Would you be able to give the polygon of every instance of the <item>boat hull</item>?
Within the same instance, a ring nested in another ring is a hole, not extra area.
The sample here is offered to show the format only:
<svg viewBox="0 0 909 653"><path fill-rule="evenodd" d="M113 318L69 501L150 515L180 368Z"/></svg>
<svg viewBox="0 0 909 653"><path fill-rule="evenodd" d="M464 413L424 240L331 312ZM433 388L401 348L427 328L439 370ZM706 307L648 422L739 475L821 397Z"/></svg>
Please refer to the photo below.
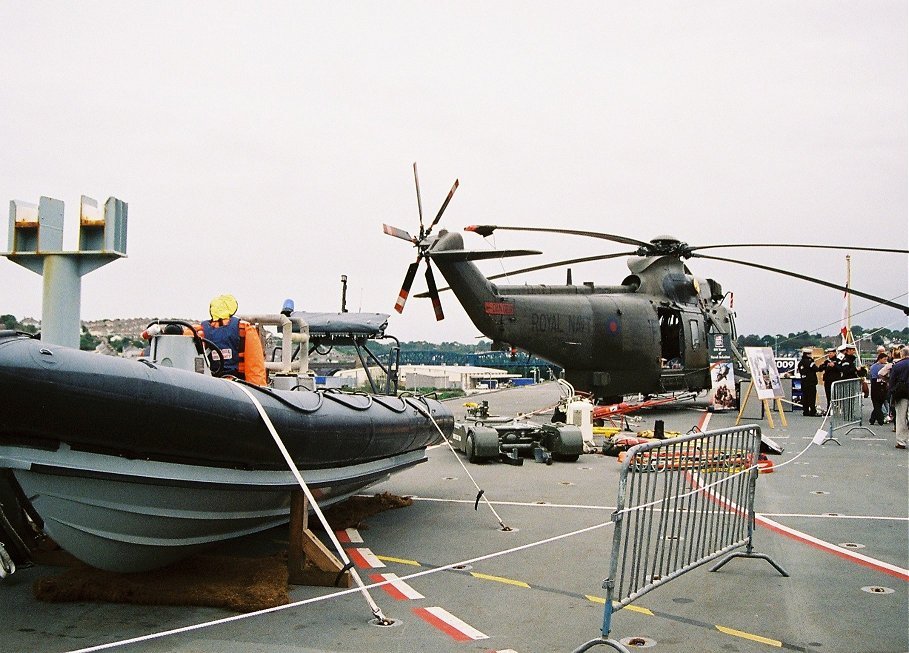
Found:
<svg viewBox="0 0 909 653"><path fill-rule="evenodd" d="M291 491L300 488L291 472L232 470L150 461L139 461L63 449L51 453L18 447L0 447L0 465L9 468L44 522L44 531L67 551L93 567L120 572L137 572L164 566L219 543L286 523L289 518ZM402 470L425 461L425 452L417 451L341 469L303 471L303 477L321 507L343 499Z"/></svg>

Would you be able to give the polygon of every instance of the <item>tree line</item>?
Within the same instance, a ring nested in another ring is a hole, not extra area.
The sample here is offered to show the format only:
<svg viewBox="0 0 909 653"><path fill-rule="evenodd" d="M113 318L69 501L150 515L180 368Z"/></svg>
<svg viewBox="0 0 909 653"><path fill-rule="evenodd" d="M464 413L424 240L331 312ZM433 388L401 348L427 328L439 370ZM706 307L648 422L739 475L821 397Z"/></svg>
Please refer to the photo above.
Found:
<svg viewBox="0 0 909 653"><path fill-rule="evenodd" d="M832 336L823 336L818 333L810 334L806 331L796 333L768 335L756 335L738 336L737 341L738 347L770 347L778 351L796 351L804 347L835 347L842 343L842 338L840 334ZM909 327L898 330L893 330L886 328L870 328L866 329L860 326L853 326L851 329L854 340L869 342L869 346L886 345L909 342Z"/></svg>
<svg viewBox="0 0 909 653"><path fill-rule="evenodd" d="M806 330L796 333L768 335L740 335L737 339L737 346L770 347L778 351L795 351L808 346L825 348L839 345L842 341L841 335L823 336L819 333L809 334ZM431 350L466 354L489 351L491 344L490 340L480 339L473 343L444 342L440 344L423 341L400 342L401 351L418 351ZM867 341L873 346L909 342L909 326L898 331L885 328L864 328L860 326L852 326L853 338L857 341ZM16 317L10 314L0 315L0 328L34 333L38 330L34 325L21 323ZM80 337L80 349L93 350L100 342L100 338L91 335L83 325ZM135 340L134 334L121 334L122 339L113 339L112 346L122 345ZM371 348L378 352L387 353L390 346L378 342Z"/></svg>

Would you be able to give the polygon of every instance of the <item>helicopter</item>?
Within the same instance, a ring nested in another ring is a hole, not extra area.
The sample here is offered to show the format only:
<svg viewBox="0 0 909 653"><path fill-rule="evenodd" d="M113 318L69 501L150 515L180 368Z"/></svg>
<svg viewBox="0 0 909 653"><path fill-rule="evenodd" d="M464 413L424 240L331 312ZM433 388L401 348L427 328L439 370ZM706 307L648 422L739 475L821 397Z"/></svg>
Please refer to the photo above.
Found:
<svg viewBox="0 0 909 653"><path fill-rule="evenodd" d="M639 393L646 395L707 390L711 389L711 362L734 360L741 371L748 368L736 345L735 315L719 282L694 276L684 261L693 258L719 260L771 271L839 290L908 312L907 306L848 287L812 277L751 262L703 254L702 250L724 247L796 247L909 253L901 249L782 243L756 243L692 246L672 236L659 236L648 241L607 233L557 228L487 225L471 225L464 229L486 238L497 231L519 231L592 237L631 246L632 250L553 262L485 277L472 261L538 254L536 250L466 250L462 234L443 230L433 233L459 184L456 180L433 221L425 228L417 170L414 164L420 230L416 236L394 226L383 225L384 233L414 244L418 257L408 268L394 310L402 313L421 261L426 261L426 292L416 296L431 298L437 321L445 318L438 293L451 289L476 327L493 342L493 348L523 350L562 366L566 381L604 403L619 403L624 395ZM619 285L572 284L569 269L565 285L498 285L495 279L544 269L626 256L630 273ZM434 263L449 285L439 290L432 269Z"/></svg>

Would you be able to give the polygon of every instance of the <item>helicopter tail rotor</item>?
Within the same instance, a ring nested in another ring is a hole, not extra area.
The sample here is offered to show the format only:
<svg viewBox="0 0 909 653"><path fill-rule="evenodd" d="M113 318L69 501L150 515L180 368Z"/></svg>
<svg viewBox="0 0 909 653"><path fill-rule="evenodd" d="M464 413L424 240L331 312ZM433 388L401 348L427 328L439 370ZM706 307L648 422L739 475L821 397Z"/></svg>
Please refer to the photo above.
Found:
<svg viewBox="0 0 909 653"><path fill-rule="evenodd" d="M398 313L402 313L416 275L419 263L419 258L408 267L403 283L394 307Z"/></svg>
<svg viewBox="0 0 909 653"><path fill-rule="evenodd" d="M431 300L436 320L440 321L444 319L444 315L441 304L437 287L431 265L428 258L425 275L429 296Z"/></svg>
<svg viewBox="0 0 909 653"><path fill-rule="evenodd" d="M416 162L413 166L419 218L419 232L417 237L412 236L405 230L383 223L383 232L389 235L412 243L416 246L418 251L416 261L409 266L395 305L395 311L402 313L408 297L421 260L425 260L427 267L425 274L428 291L428 295L432 300L436 320L444 320L444 314L442 310L437 287L429 260L430 256L429 252L436 239L431 236L433 230L439 222L459 185L459 181L456 179L435 217L428 227L424 227L421 195Z"/></svg>

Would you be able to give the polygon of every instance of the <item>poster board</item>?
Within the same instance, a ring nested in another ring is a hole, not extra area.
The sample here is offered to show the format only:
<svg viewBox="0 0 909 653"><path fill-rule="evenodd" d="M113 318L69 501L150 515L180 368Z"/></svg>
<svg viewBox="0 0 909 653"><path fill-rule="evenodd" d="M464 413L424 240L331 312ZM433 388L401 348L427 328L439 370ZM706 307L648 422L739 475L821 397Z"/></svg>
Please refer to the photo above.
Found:
<svg viewBox="0 0 909 653"><path fill-rule="evenodd" d="M759 399L764 400L781 399L783 395L783 389L772 349L768 347L745 347L745 352L749 365L755 389Z"/></svg>
<svg viewBox="0 0 909 653"><path fill-rule="evenodd" d="M711 389L708 395L708 403L716 410L724 410L735 409L737 405L737 392L733 369L733 365L731 361L721 361L711 365Z"/></svg>

